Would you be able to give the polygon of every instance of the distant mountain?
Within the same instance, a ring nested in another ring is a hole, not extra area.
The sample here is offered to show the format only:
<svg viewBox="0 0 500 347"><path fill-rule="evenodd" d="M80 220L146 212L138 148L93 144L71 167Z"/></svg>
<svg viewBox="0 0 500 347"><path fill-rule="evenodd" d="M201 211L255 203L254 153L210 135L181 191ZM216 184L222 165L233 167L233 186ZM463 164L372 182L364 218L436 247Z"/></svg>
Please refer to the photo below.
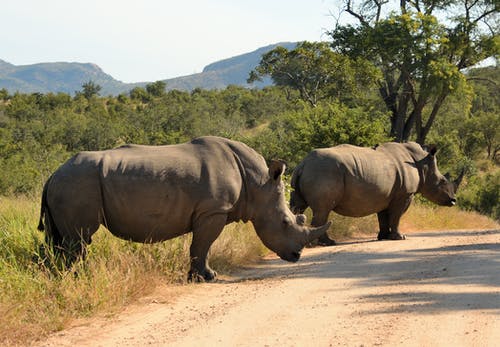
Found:
<svg viewBox="0 0 500 347"><path fill-rule="evenodd" d="M151 82L125 83L117 80L104 72L97 65L89 63L70 63L66 62L44 63L16 66L0 59L0 89L5 88L11 93L17 92L30 93L38 92L43 93L53 92L54 93L61 92L72 94L81 89L84 83L91 81L101 86L101 95L116 95L130 90L138 86L142 87ZM211 89L222 89L229 85L249 86L246 81L250 71L257 66L263 54L280 45L292 50L297 43L285 42L260 48L252 52L215 62L205 67L201 73L164 80L168 89L175 89L191 91L196 88ZM269 79L253 85L259 87L272 84Z"/></svg>
<svg viewBox="0 0 500 347"><path fill-rule="evenodd" d="M97 65L89 63L69 63L65 62L45 63L17 66L0 60L0 89L4 88L12 93L18 91L24 93L31 93L38 92L43 93L52 92L56 93L61 92L72 94L81 89L83 84L91 80L102 87L103 94L117 94L123 91L130 89L130 86L115 79L101 70Z"/></svg>
<svg viewBox="0 0 500 347"><path fill-rule="evenodd" d="M198 87L205 89L222 89L229 85L249 86L246 82L249 76L250 71L254 69L260 62L262 55L278 46L282 46L288 49L294 49L297 43L287 42L284 42L262 47L252 52L215 62L206 66L201 73L164 80L167 85L167 89L172 89L191 90ZM254 86L261 87L272 84L268 78L262 82L257 82Z"/></svg>

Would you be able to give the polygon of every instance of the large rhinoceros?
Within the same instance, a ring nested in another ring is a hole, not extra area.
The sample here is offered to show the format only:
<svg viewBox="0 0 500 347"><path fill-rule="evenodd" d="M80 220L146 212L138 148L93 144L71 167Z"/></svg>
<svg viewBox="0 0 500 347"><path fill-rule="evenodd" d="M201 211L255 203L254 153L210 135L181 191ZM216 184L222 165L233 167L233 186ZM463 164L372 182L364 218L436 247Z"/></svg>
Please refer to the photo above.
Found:
<svg viewBox="0 0 500 347"><path fill-rule="evenodd" d="M85 255L86 245L90 244L92 236L101 224L117 237L138 242L151 243L170 239L192 231L193 235L190 251L191 261L189 279L200 280L213 280L216 274L207 264L207 252L225 225L234 221L251 221L258 235L265 245L287 261L297 261L305 244L325 233L329 225L313 228L304 226L305 216L295 216L286 204L281 176L285 169L284 163L273 161L268 167L263 157L245 144L218 137L202 137L185 144L161 146L128 145L110 150L78 153L56 170L46 183L43 191L39 229L44 230L53 247L71 259Z"/></svg>
<svg viewBox="0 0 500 347"><path fill-rule="evenodd" d="M366 148L348 145L312 150L295 169L290 183L294 190L291 194L290 205L293 211L302 213L309 205L313 213L312 225L325 224L331 210L343 215L353 217L359 217L377 213L380 230L377 239L405 239L398 229L400 218L407 210L415 194L420 193L429 200L439 205L452 206L456 204L455 193L464 173L454 182L450 181L438 171L435 155L437 150L435 146L425 147L413 142L403 143L390 142L371 148ZM320 245L332 245L336 243L326 233L317 240Z"/></svg>

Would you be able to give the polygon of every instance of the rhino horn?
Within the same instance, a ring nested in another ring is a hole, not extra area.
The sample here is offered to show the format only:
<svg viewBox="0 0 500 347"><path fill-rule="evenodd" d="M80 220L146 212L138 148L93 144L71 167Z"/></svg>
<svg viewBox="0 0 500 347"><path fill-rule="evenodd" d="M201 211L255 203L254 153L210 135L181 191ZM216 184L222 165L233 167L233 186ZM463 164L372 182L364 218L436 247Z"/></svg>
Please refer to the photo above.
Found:
<svg viewBox="0 0 500 347"><path fill-rule="evenodd" d="M331 221L330 221L323 225L324 226L308 228L305 233L306 235L304 245L306 245L310 243L318 238L327 232L327 231L331 225Z"/></svg>
<svg viewBox="0 0 500 347"><path fill-rule="evenodd" d="M454 187L455 191L456 192L463 178L465 173L465 169L462 169L461 173L460 174L453 182Z"/></svg>

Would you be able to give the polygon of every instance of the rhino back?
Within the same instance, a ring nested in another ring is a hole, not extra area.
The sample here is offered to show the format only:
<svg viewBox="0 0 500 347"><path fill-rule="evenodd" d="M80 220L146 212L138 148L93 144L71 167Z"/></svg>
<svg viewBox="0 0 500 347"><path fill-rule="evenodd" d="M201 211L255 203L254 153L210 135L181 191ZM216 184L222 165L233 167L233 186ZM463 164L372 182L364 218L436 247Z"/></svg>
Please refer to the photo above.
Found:
<svg viewBox="0 0 500 347"><path fill-rule="evenodd" d="M364 216L381 211L387 207L396 194L412 188L406 186L405 177L414 175L401 172L405 169L405 164L388 154L383 150L346 145L341 145L330 148L315 150L305 159L305 165L301 179L301 189L307 196L308 202L314 211L315 205L329 204L328 208L344 215L355 217Z"/></svg>
<svg viewBox="0 0 500 347"><path fill-rule="evenodd" d="M119 236L142 241L150 240L154 241L173 237L190 231L196 220L206 214L229 213L239 199L242 185L241 176L231 151L225 146L217 142L211 143L202 142L160 147L138 147L121 151L111 151L103 157L102 170L102 183L104 194L104 203L107 221L110 229Z"/></svg>
<svg viewBox="0 0 500 347"><path fill-rule="evenodd" d="M197 219L206 214L228 213L235 208L242 191L242 177L232 151L221 138L197 139L187 144L163 146L149 146L129 145L106 151L81 153L67 163L59 170L71 178L65 186L66 193L60 194L63 199L70 200L75 191L79 191L83 181L89 181L80 200L95 204L100 210L101 222L115 235L123 238L141 242L152 242L164 240L189 232ZM76 176L84 179L73 180Z"/></svg>

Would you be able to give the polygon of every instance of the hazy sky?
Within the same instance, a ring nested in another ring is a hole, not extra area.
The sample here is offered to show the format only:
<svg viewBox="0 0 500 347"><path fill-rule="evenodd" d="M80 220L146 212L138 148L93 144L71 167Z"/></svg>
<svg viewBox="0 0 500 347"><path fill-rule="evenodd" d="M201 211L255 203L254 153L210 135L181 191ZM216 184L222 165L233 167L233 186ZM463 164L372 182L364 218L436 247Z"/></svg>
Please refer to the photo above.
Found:
<svg viewBox="0 0 500 347"><path fill-rule="evenodd" d="M284 41L314 41L327 40L324 32L333 28L334 20L328 13L337 9L337 0L167 0L17 0L13 1L2 1L0 8L0 59L16 65L22 65L43 62L89 62L97 64L107 73L119 80L126 82L153 81L200 72L204 66L218 60L249 52L266 45Z"/></svg>

